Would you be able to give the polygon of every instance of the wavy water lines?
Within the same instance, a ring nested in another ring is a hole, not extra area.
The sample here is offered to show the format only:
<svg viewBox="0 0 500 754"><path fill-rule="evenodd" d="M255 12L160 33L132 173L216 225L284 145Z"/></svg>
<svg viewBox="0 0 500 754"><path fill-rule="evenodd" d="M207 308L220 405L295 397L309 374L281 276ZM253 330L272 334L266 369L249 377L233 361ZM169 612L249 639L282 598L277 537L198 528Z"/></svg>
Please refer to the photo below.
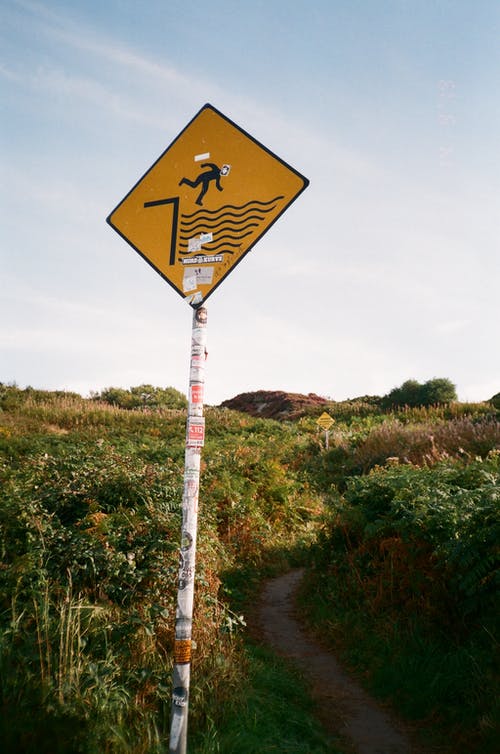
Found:
<svg viewBox="0 0 500 754"><path fill-rule="evenodd" d="M182 215L179 224L178 249L179 254L184 254L198 253L190 247L190 241L204 235L211 234L213 240L203 242L203 252L215 252L224 249L229 254L235 253L229 247L236 249L240 248L244 239L257 234L260 227L267 219L268 214L274 212L279 201L284 196L278 196L266 202L253 200L239 206L230 204L224 205L216 210L209 210L202 208L194 213Z"/></svg>
<svg viewBox="0 0 500 754"><path fill-rule="evenodd" d="M275 205L277 201L285 198L281 195L274 198L274 199L264 202L257 200L252 200L240 206L234 205L224 205L216 210L208 210L203 208L190 214L183 214L182 217L188 219L202 214L213 215L217 215L224 212L228 209L242 210L255 205L268 208L262 211L268 212L275 208L269 205Z"/></svg>

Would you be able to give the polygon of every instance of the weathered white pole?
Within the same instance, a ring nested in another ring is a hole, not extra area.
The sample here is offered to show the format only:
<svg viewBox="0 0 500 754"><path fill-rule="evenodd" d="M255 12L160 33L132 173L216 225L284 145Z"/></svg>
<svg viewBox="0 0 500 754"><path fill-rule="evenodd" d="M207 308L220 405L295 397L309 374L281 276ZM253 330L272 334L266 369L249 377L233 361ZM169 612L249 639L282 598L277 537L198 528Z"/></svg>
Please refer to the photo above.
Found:
<svg viewBox="0 0 500 754"><path fill-rule="evenodd" d="M185 457L184 484L182 503L182 521L174 652L173 684L169 749L170 754L186 754L191 657L192 625L199 486L201 451L204 441L204 427L203 408L204 376L206 353L206 333L207 311L205 307L198 307L193 313L188 404Z"/></svg>

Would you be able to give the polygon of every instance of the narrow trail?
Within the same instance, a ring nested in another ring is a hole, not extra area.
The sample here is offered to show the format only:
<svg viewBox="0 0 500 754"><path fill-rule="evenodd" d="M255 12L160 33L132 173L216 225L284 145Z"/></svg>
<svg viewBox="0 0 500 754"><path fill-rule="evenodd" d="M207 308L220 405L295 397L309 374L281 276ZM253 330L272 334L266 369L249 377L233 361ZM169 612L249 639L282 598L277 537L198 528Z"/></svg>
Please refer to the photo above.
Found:
<svg viewBox="0 0 500 754"><path fill-rule="evenodd" d="M352 744L354 750L359 754L418 754L419 750L411 742L406 732L351 678L344 672L332 654L328 652L311 639L295 617L294 602L295 591L303 575L303 569L298 569L268 581L262 593L258 609L258 622L264 640L279 654L294 661L300 668L305 678L311 682L311 692L318 706L318 716L330 732L340 735Z"/></svg>

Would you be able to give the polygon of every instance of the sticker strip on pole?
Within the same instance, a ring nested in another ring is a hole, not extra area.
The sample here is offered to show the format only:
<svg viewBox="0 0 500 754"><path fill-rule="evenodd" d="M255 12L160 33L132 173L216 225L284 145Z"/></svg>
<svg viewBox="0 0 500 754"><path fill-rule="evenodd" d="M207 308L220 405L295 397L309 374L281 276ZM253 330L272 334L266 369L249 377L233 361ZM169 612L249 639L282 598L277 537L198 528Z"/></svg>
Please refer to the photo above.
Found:
<svg viewBox="0 0 500 754"><path fill-rule="evenodd" d="M197 528L201 449L204 443L205 423L203 412L204 380L206 353L206 333L207 311L205 307L198 307L193 313L187 422L186 433L184 484L182 504L182 522L174 652L173 683L169 750L170 754L186 754L192 638L192 627Z"/></svg>

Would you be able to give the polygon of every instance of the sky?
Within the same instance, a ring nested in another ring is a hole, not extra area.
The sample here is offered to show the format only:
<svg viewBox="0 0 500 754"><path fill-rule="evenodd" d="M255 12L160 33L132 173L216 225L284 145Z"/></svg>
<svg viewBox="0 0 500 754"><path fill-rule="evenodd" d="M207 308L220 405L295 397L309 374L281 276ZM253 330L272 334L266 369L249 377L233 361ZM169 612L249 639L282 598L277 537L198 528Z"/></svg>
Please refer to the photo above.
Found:
<svg viewBox="0 0 500 754"><path fill-rule="evenodd" d="M130 0L0 0L0 276L0 382L88 394L110 386L167 385L188 393L192 308L106 222L107 216L203 106L210 103L307 178L310 184L208 299L208 352L205 399L212 406L243 392L265 389L317 394L338 400L364 395L383 395L408 379L450 378L461 401L484 401L500 390L499 305L500 63L500 4L495 0L252 0L150 0L146 3Z"/></svg>

